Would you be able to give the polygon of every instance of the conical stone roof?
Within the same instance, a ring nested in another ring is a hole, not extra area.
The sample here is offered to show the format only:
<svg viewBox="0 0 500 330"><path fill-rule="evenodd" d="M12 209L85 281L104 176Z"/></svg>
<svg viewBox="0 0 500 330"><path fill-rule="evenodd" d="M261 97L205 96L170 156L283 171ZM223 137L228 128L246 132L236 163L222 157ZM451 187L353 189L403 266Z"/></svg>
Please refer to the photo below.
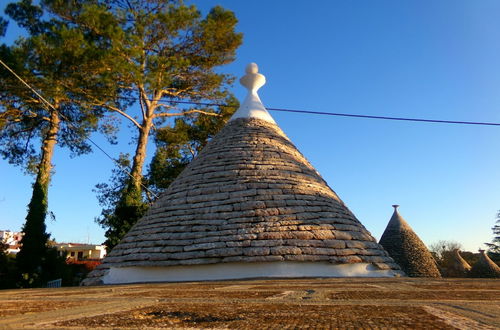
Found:
<svg viewBox="0 0 500 330"><path fill-rule="evenodd" d="M275 123L262 105L250 81L249 96L233 117L168 188L146 214L108 255L101 266L89 276L87 284L96 282L111 283L237 278L271 276L287 277L314 276L393 276L402 274L394 262ZM261 81L256 71L251 66L247 71L247 80Z"/></svg>
<svg viewBox="0 0 500 330"><path fill-rule="evenodd" d="M399 205L393 205L394 212L379 242L386 250L389 254L408 276L417 277L439 277L441 276L434 259L425 245L399 213L398 210Z"/></svg>
<svg viewBox="0 0 500 330"><path fill-rule="evenodd" d="M495 263L491 260L484 250L479 250L480 254L480 258L472 267L470 271L470 276L480 278L500 278L500 267Z"/></svg>
<svg viewBox="0 0 500 330"><path fill-rule="evenodd" d="M459 249L454 249L453 252L453 264L452 266L454 271L458 274L463 276L467 275L470 270L471 270L471 266L468 263L460 254L460 253Z"/></svg>

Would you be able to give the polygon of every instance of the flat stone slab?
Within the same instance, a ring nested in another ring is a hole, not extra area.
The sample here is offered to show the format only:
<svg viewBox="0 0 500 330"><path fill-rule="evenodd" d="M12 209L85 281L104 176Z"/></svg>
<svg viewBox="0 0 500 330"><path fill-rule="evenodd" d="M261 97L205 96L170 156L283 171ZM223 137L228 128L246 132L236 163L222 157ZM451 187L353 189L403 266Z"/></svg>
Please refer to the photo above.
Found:
<svg viewBox="0 0 500 330"><path fill-rule="evenodd" d="M261 328L382 328L415 329L422 328L445 329L497 329L500 322L500 280L494 279L366 278L343 278L307 279L262 279L235 281L164 283L47 289L0 290L0 328L57 329L70 329L95 328L99 329L134 328L223 328L254 329L256 324Z"/></svg>

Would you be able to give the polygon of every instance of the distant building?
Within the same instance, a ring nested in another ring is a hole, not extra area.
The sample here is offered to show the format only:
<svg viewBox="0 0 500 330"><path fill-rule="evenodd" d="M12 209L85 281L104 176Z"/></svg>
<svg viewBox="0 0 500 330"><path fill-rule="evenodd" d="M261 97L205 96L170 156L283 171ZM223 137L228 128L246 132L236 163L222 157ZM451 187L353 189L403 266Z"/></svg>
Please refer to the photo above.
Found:
<svg viewBox="0 0 500 330"><path fill-rule="evenodd" d="M19 232L13 232L9 230L0 230L0 241L4 244L8 245L8 247L6 251L7 254L13 254L13 255L17 254L20 250L20 246L21 246L20 242L24 234L25 233Z"/></svg>
<svg viewBox="0 0 500 330"><path fill-rule="evenodd" d="M87 244L73 243L57 243L53 246L57 248L60 255L66 254L67 258L75 261L90 260L98 260L103 259L106 255L106 246L104 245Z"/></svg>
<svg viewBox="0 0 500 330"><path fill-rule="evenodd" d="M68 259L73 261L100 260L106 256L106 246L104 245L73 243L59 243L51 242L51 246L55 247L58 251L60 255L66 255ZM0 230L0 242L9 246L8 247L6 253L16 255L20 250L22 237L24 236L24 232L13 232L9 230Z"/></svg>

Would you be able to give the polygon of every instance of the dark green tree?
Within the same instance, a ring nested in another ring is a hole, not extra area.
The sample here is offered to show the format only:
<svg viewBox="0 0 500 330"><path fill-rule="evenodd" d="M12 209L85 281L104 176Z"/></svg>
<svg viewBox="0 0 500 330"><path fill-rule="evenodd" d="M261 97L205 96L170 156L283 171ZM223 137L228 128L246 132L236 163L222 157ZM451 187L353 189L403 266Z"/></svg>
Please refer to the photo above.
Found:
<svg viewBox="0 0 500 330"><path fill-rule="evenodd" d="M6 252L8 245L0 241L0 289L4 289L15 288L18 280L18 273L17 268L14 257L12 255L8 255Z"/></svg>
<svg viewBox="0 0 500 330"><path fill-rule="evenodd" d="M45 219L47 212L47 191L48 187L43 185L37 180L33 186L33 192L31 200L28 206L28 213L25 224L22 229L24 236L21 241L22 246L20 252L17 254L16 259L19 271L23 274L23 286L38 286L41 284L42 266L47 256L48 251L47 242L50 236L46 231Z"/></svg>
<svg viewBox="0 0 500 330"><path fill-rule="evenodd" d="M0 59L32 87L42 93L45 101L31 89L20 82L13 72L3 66L0 69L0 154L12 164L22 166L27 172L35 175L32 197L28 207L28 212L23 229L24 234L21 250L16 259L24 280L23 286L38 285L50 275L49 268L44 269L43 265L50 263L47 258L54 254L46 247L49 235L46 231L45 221L48 204L48 191L53 168L52 159L56 145L69 148L73 156L89 152L91 149L86 140L90 133L99 129L107 133L112 132L113 126L105 124L99 125L105 110L100 104L96 104L88 95L114 95L116 88L105 88L112 84L101 83L107 79L105 74L93 75L100 63L100 55L106 53L95 46L94 36L78 29L67 22L55 19L42 0L39 5L33 5L32 0L23 0L6 6L6 13L29 33L28 37L21 38L12 46L1 45L0 50ZM100 102L108 102L111 98L102 98Z"/></svg>
<svg viewBox="0 0 500 330"><path fill-rule="evenodd" d="M491 253L497 255L496 258L500 253L500 210L499 210L496 217L496 224L492 227L493 235L494 236L491 242L492 243L484 243L488 246L490 254Z"/></svg>

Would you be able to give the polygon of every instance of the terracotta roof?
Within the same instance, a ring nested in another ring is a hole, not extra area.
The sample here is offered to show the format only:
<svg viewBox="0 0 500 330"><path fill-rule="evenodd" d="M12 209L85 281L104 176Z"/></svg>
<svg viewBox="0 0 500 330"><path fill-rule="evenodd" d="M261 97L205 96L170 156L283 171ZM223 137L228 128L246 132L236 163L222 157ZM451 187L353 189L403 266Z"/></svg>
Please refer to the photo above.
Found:
<svg viewBox="0 0 500 330"><path fill-rule="evenodd" d="M394 212L379 242L386 250L389 254L407 275L414 277L439 277L441 276L434 259L425 245L416 234L409 225L398 212L398 205L393 205Z"/></svg>
<svg viewBox="0 0 500 330"><path fill-rule="evenodd" d="M480 258L472 267L470 271L470 277L487 278L500 278L500 267L491 260L484 250L479 250L480 254Z"/></svg>

